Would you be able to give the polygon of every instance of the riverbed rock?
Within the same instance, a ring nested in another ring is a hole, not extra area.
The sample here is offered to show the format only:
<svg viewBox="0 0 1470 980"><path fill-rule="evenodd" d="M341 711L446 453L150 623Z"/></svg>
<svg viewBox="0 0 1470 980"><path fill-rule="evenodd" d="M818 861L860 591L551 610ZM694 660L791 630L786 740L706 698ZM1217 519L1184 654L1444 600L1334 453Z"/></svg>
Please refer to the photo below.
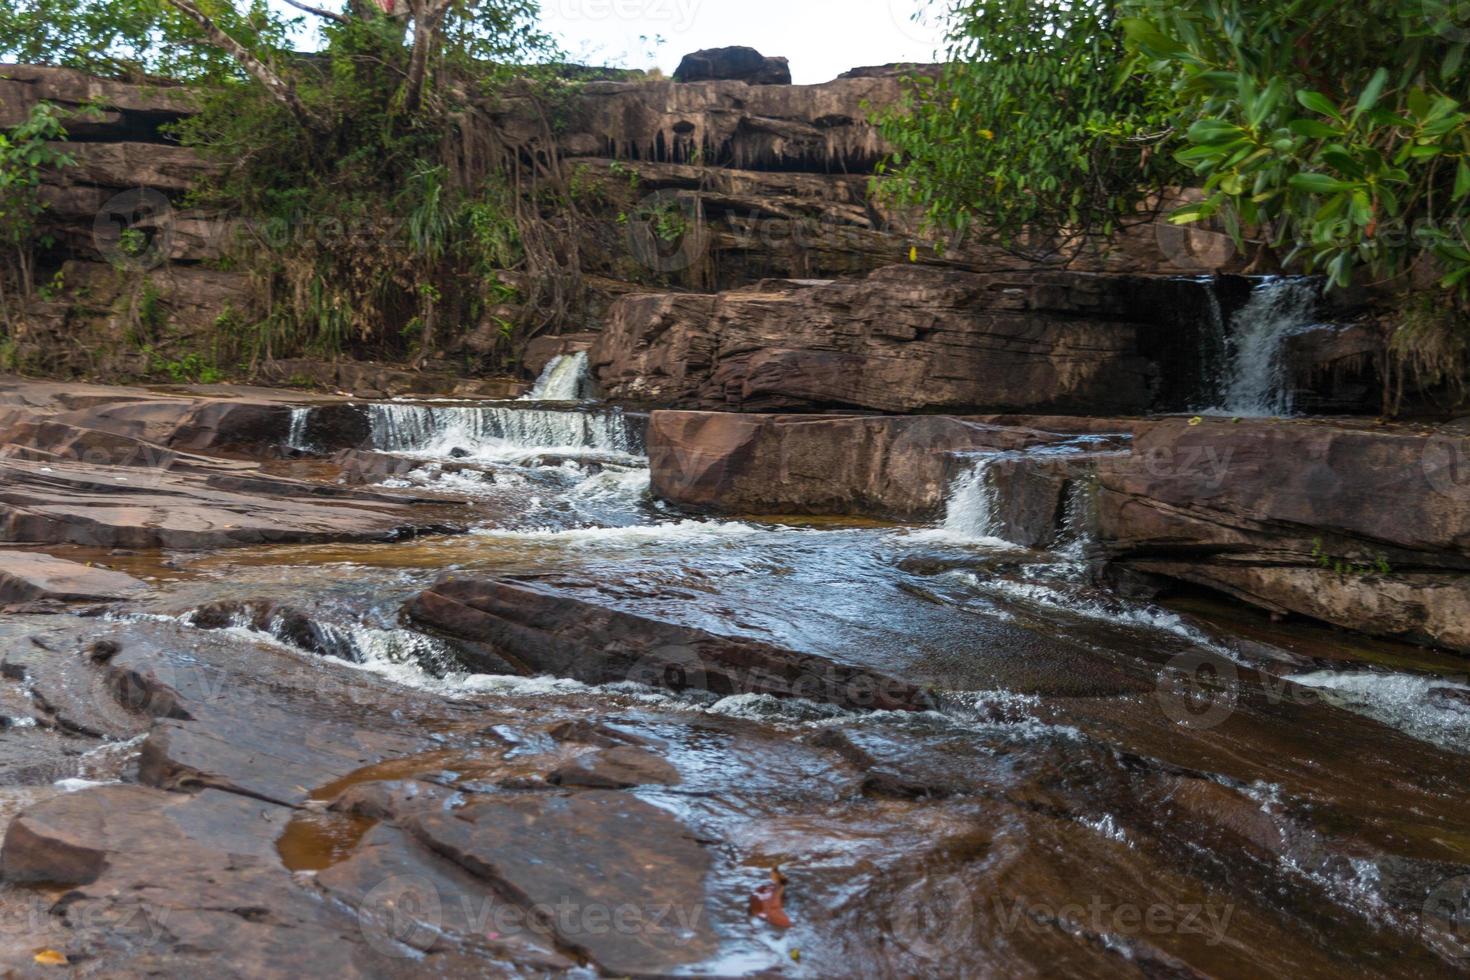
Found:
<svg viewBox="0 0 1470 980"><path fill-rule="evenodd" d="M1119 562L1158 574L1210 586L1277 612L1295 612L1354 629L1470 651L1470 492L1466 492L1470 439L1458 432L1307 420L1211 420L1196 424L1175 419L1139 424L1132 453L1099 465L1099 530L1102 543Z"/></svg>
<svg viewBox="0 0 1470 980"><path fill-rule="evenodd" d="M461 640L481 644L530 673L544 673L596 684L629 681L680 690L703 689L720 695L765 694L827 702L854 709L921 710L930 704L929 696L915 685L877 672L745 638L724 636L600 605L547 582L506 581L450 573L412 600L405 611L413 621Z"/></svg>
<svg viewBox="0 0 1470 980"><path fill-rule="evenodd" d="M754 411L845 406L891 412L931 411L1126 414L1142 412L1155 401L1156 368L1140 345L1146 330L1132 305L1138 280L1065 273L980 274L899 265L879 270L866 280L830 282L769 281L743 290L711 295L634 295L614 303L606 330L590 355L594 373L609 396L655 402L671 407Z"/></svg>
<svg viewBox="0 0 1470 980"><path fill-rule="evenodd" d="M995 426L946 416L846 417L660 411L650 416L649 447L652 487L657 496L684 507L725 514L792 514L865 516L915 520L932 520L941 514L951 481L964 464L957 454L1018 449L1064 442L1064 436L1018 427Z"/></svg>
<svg viewBox="0 0 1470 980"><path fill-rule="evenodd" d="M144 583L124 573L65 560L41 553L0 550L0 603L21 602L43 599L66 601L107 601L133 597L147 588Z"/></svg>

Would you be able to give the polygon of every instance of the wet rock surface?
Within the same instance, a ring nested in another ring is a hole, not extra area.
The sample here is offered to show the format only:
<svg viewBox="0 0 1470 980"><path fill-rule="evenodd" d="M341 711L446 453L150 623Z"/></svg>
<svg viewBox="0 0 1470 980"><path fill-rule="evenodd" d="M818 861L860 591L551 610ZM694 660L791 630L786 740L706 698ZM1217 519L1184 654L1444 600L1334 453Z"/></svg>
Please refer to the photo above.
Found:
<svg viewBox="0 0 1470 980"><path fill-rule="evenodd" d="M1014 450L1065 442L1065 436L1016 426L1005 427L949 417L847 418L659 411L651 417L649 451L655 491L664 499L692 508L732 514L832 514L922 520L938 517L957 469L957 453Z"/></svg>
<svg viewBox="0 0 1470 980"><path fill-rule="evenodd" d="M1470 442L1457 433L1302 420L1208 421L1200 424L1171 420L1139 425L1132 453L1100 464L1099 525L1102 542L1122 560L1145 571L1209 585L1274 610L1296 612L1365 632L1409 638L1467 651L1470 643L1463 626L1470 611L1470 493L1466 492L1464 465Z"/></svg>
<svg viewBox="0 0 1470 980"><path fill-rule="evenodd" d="M39 553L0 550L0 604L37 600L88 601L120 600L133 596L147 588L144 583L127 574L68 561Z"/></svg>
<svg viewBox="0 0 1470 980"><path fill-rule="evenodd" d="M1081 485L1119 462L1116 422L1025 419L718 418L657 412L649 436L656 469L691 450L689 485L713 500L797 502L828 485L831 513L878 506L950 509L954 484L984 460L1007 534L1036 533L1029 549L947 523L926 529L820 517L788 522L694 519L659 496L660 480L583 413L525 404L520 427L492 408L393 406L396 429L323 401L318 444L263 463L208 455L280 413L216 400L20 386L0 390L0 422L53 460L7 455L1 466L53 465L85 446L97 474L138 476L128 454L144 443L169 453L163 473L224 486L262 507L280 499L431 515L456 493L475 533L382 543L351 540L244 545L214 554L54 547L55 559L111 565L148 586L91 617L84 606L0 616L0 924L0 971L35 976L48 949L86 976L285 976L1220 975L1445 975L1461 970L1465 949L1456 912L1469 866L1463 661L1391 643L1365 647L1310 625L1276 626L1242 608L1186 612L1121 597L1095 584L1083 540L1042 534ZM1411 552L1460 519L1453 504L1429 504L1377 536ZM1291 478L1278 474L1259 505L1281 522L1305 520ZM1372 501L1332 516L1333 528L1365 535ZM780 872L782 915L751 915ZM804 462L805 449L837 441L868 449ZM313 422L287 411L287 439Z"/></svg>
<svg viewBox="0 0 1470 980"><path fill-rule="evenodd" d="M863 668L736 637L728 637L599 605L557 589L555 582L506 582L449 575L413 600L406 612L416 623L460 639L482 644L529 673L547 673L597 684L627 680L680 690L696 688L720 695L748 694L803 698L849 708L887 710L921 710L932 703L924 691L908 683Z"/></svg>

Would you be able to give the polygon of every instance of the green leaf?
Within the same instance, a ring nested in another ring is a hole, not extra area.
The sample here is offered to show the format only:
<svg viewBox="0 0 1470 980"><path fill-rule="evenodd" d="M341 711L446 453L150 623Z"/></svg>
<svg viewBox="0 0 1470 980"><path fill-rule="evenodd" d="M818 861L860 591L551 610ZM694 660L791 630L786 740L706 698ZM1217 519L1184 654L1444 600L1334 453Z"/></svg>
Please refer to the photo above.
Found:
<svg viewBox="0 0 1470 980"><path fill-rule="evenodd" d="M1297 96L1298 101L1307 109L1343 121L1342 117L1337 107L1323 94L1313 91L1298 91Z"/></svg>
<svg viewBox="0 0 1470 980"><path fill-rule="evenodd" d="M1317 173L1298 173L1290 178L1289 185L1292 189L1314 194L1329 194L1347 192L1356 189L1356 184L1342 181L1329 175Z"/></svg>
<svg viewBox="0 0 1470 980"><path fill-rule="evenodd" d="M1342 131L1317 120L1306 118L1300 118L1290 121L1287 128L1298 135L1313 139L1336 138L1342 136Z"/></svg>
<svg viewBox="0 0 1470 980"><path fill-rule="evenodd" d="M1188 132L1189 139L1195 144L1216 145L1238 139L1242 136L1243 131L1239 126L1219 120L1205 119L1197 122L1191 126Z"/></svg>
<svg viewBox="0 0 1470 980"><path fill-rule="evenodd" d="M1458 203L1470 195L1470 162L1463 157L1458 165L1455 185L1453 193L1453 200Z"/></svg>
<svg viewBox="0 0 1470 980"><path fill-rule="evenodd" d="M1355 119L1371 109L1377 104L1390 77L1388 69L1380 67L1374 75L1359 97L1354 114Z"/></svg>

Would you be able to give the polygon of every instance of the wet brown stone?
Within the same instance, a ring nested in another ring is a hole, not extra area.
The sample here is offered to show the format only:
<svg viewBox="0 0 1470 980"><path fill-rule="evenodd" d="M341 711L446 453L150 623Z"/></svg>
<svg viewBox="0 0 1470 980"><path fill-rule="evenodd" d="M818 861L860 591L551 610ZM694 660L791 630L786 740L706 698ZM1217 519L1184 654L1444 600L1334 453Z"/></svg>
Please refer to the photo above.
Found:
<svg viewBox="0 0 1470 980"><path fill-rule="evenodd" d="M870 670L737 637L727 637L601 606L542 584L448 575L410 602L406 611L415 621L456 638L485 645L530 672L544 672L592 683L632 681L677 689L698 688L724 695L752 693L804 697L852 708L920 710L929 705L928 694L912 684Z"/></svg>

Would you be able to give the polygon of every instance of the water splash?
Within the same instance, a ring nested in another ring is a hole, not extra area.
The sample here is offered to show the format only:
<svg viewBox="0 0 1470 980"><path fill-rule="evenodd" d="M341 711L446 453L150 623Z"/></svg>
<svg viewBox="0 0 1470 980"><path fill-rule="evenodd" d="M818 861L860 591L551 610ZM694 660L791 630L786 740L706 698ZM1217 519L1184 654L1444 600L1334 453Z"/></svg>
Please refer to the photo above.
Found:
<svg viewBox="0 0 1470 980"><path fill-rule="evenodd" d="M575 401L590 398L590 383L588 354L584 351L555 356L547 363L531 390L522 397L522 401Z"/></svg>
<svg viewBox="0 0 1470 980"><path fill-rule="evenodd" d="M989 540L998 538L998 520L996 516L998 501L991 468L998 456L979 457L969 470L958 477L952 485L947 503L942 529L947 535L964 540Z"/></svg>
<svg viewBox="0 0 1470 980"><path fill-rule="evenodd" d="M1230 344L1230 364L1224 387L1223 404L1213 412L1244 417L1266 417L1290 415L1292 408L1292 397L1285 359L1285 344L1289 337L1314 324L1319 288L1315 280L1304 278L1273 278L1256 285L1247 303L1233 317Z"/></svg>
<svg viewBox="0 0 1470 980"><path fill-rule="evenodd" d="M636 455L642 453L641 436L633 422L617 409L598 411L561 411L501 406L440 406L393 404L369 405L373 448L384 451L446 457L504 458L508 455L524 455L524 449L571 452L590 450Z"/></svg>

